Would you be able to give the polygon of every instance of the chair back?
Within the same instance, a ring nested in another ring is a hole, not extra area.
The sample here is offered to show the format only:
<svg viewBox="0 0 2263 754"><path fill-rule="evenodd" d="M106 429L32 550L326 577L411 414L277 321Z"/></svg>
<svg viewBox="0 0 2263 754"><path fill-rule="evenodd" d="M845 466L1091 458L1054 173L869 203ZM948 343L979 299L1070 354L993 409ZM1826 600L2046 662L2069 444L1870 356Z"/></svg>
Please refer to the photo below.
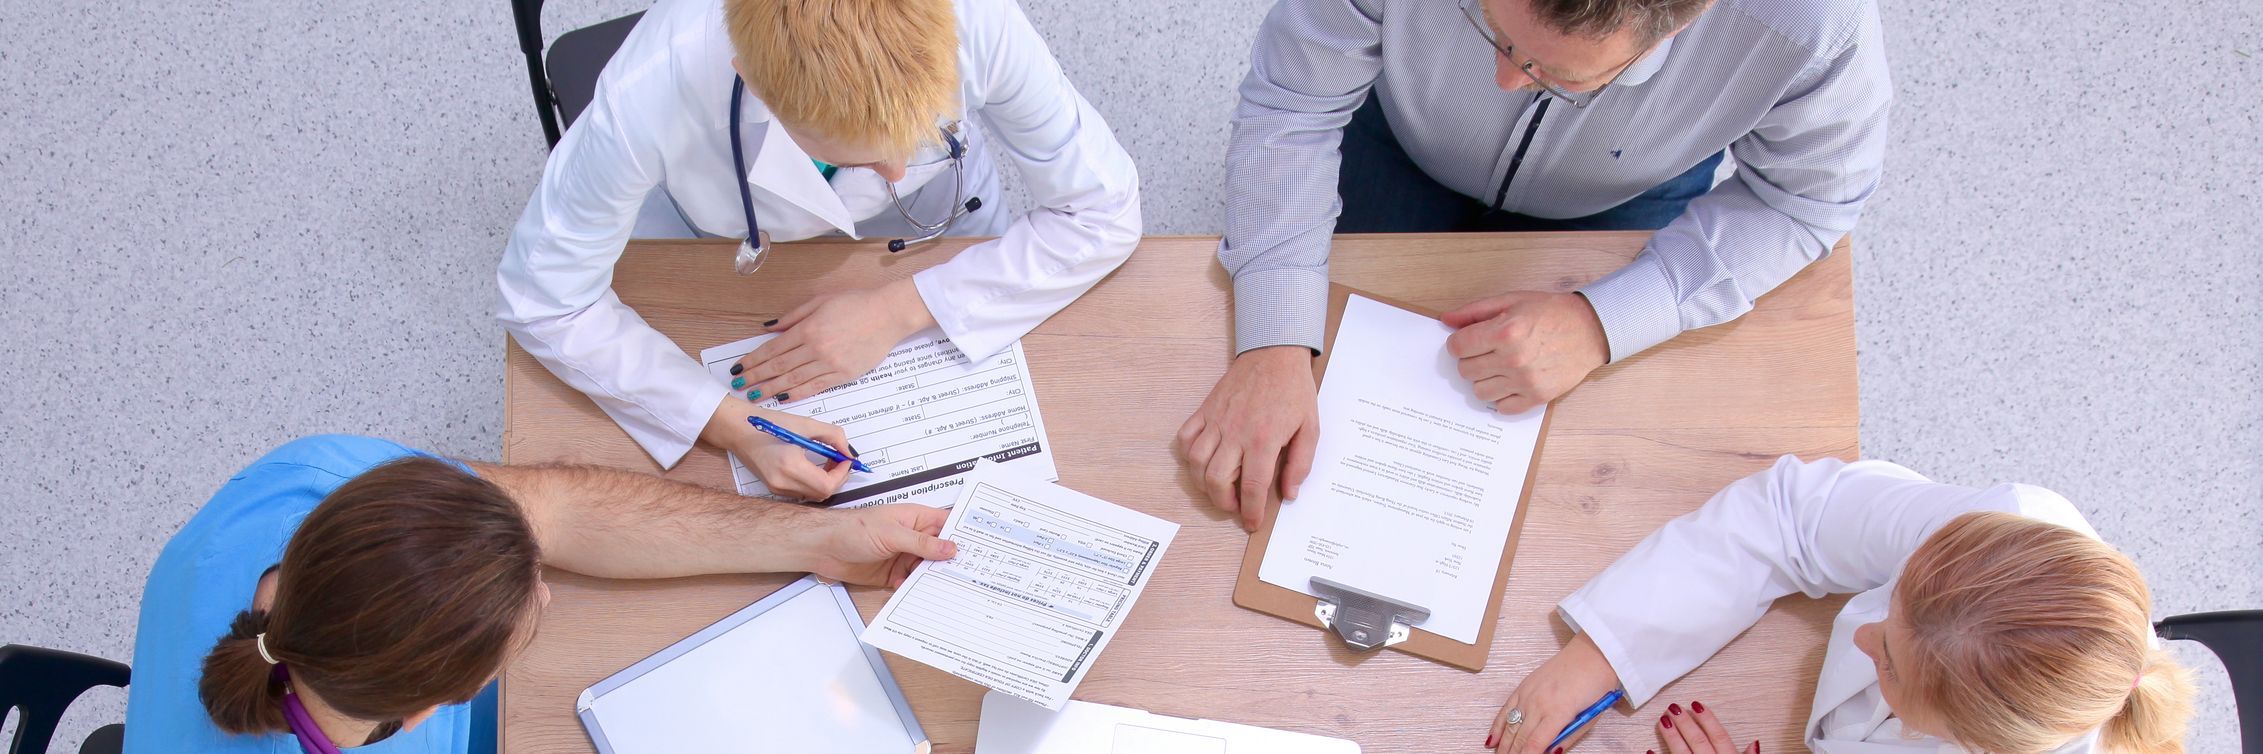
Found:
<svg viewBox="0 0 2263 754"><path fill-rule="evenodd" d="M2229 675L2241 731L2242 749L2245 754L2263 754L2263 609L2188 614L2170 617L2155 624L2156 633L2165 639L2196 641L2208 647L2224 665Z"/></svg>
<svg viewBox="0 0 2263 754"><path fill-rule="evenodd" d="M45 648L9 644L0 647L0 712L12 707L20 712L16 733L9 745L8 754L46 754L57 727L70 704L88 689L97 686L126 687L131 679L128 666L111 660Z"/></svg>
<svg viewBox="0 0 2263 754"><path fill-rule="evenodd" d="M518 39L526 64L536 108L549 145L554 147L593 97L595 80L644 13L640 12L561 34L545 56L542 40L541 16L544 0L511 0Z"/></svg>

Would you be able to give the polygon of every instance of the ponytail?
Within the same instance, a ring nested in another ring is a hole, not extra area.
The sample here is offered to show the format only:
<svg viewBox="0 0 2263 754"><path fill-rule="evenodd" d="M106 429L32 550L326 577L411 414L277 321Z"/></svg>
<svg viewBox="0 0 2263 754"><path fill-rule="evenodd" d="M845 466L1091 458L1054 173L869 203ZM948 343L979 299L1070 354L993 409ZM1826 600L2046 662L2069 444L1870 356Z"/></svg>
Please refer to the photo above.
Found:
<svg viewBox="0 0 2263 754"><path fill-rule="evenodd" d="M2101 738L2106 750L2115 754L2181 754L2185 751L2182 742L2192 710L2194 690L2189 671L2173 660L2165 650L2154 646L2147 654L2143 671L2123 708L2103 726Z"/></svg>
<svg viewBox="0 0 2263 754"><path fill-rule="evenodd" d="M268 609L241 612L205 660L197 692L216 728L239 735L288 732L281 708L284 686L261 646L287 670L293 689L338 715L376 724L380 740L401 721L440 705L468 701L487 685L525 640L539 611L539 549L530 525L514 501L498 487L443 460L415 457L382 464L337 487L305 517L284 550Z"/></svg>
<svg viewBox="0 0 2263 754"><path fill-rule="evenodd" d="M1909 693L1940 715L1946 736L1968 750L2001 754L2038 754L2097 731L2103 749L2114 754L2183 754L2181 738L2191 712L2189 674L2155 645L2149 591L2133 561L2086 533L2004 512L1973 512L1956 517L1932 534L1906 562L1895 598L1910 637L1898 657L1911 674Z"/></svg>
<svg viewBox="0 0 2263 754"><path fill-rule="evenodd" d="M274 678L273 667L260 655L256 637L266 632L269 615L265 610L245 610L235 617L228 632L205 658L197 692L210 717L219 728L230 733L247 734L289 731L280 707L283 684Z"/></svg>

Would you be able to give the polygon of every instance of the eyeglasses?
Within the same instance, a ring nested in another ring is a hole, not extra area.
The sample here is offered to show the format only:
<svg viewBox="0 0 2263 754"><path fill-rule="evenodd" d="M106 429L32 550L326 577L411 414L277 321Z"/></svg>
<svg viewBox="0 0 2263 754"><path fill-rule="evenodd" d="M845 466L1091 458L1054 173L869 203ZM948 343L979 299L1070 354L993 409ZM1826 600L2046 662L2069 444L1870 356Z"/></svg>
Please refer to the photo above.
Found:
<svg viewBox="0 0 2263 754"><path fill-rule="evenodd" d="M886 244L889 252L901 252L911 247L937 240L949 232L960 219L980 209L983 205L979 197L966 198L964 165L965 145L958 137L960 122L954 121L940 128L943 159L948 160L954 191L950 212L940 220L928 223L914 216L899 195L894 182L885 182L887 194L895 209L910 226L920 233L917 237L892 239ZM741 275L751 275L760 269L773 249L767 232L758 232L749 242L742 244L734 260L734 269ZM750 226L755 221L750 203L747 210ZM743 175L739 182L745 183Z"/></svg>
<svg viewBox="0 0 2263 754"><path fill-rule="evenodd" d="M1572 92L1543 78L1537 69L1537 60L1528 59L1517 68L1521 73L1552 96L1570 103L1576 109L1583 109L1593 102L1635 62L1648 52L1647 48L1622 64L1608 81L1591 92L1581 95ZM1516 59L1513 53L1513 44L1505 44L1471 9L1471 0L1464 0L1460 9L1466 20L1503 58L1515 65Z"/></svg>
<svg viewBox="0 0 2263 754"><path fill-rule="evenodd" d="M752 191L741 136L742 101L745 91L744 81L735 77L730 101L729 134L735 173L748 233L735 255L734 267L739 275L752 275L761 268L773 248L769 233L761 230L752 199ZM923 234L915 238L891 240L888 244L890 252L900 252L911 246L936 240L949 231L959 219L983 206L979 198L966 198L963 160L967 150L958 136L960 124L954 121L940 128L943 146L953 174L954 192L953 207L942 220L930 223L914 218L898 195L893 183L887 183L887 193L897 210L911 226Z"/></svg>

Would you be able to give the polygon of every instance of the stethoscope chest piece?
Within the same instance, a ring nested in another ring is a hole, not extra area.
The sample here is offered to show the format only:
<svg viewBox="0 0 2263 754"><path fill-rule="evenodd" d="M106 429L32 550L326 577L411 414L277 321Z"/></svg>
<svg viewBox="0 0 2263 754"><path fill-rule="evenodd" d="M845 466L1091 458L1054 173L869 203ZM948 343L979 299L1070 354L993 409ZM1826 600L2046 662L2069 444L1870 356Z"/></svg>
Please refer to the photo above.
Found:
<svg viewBox="0 0 2263 754"><path fill-rule="evenodd" d="M770 235L767 231L756 231L752 236L739 245L734 262L734 267L738 275L752 275L762 267L773 247Z"/></svg>

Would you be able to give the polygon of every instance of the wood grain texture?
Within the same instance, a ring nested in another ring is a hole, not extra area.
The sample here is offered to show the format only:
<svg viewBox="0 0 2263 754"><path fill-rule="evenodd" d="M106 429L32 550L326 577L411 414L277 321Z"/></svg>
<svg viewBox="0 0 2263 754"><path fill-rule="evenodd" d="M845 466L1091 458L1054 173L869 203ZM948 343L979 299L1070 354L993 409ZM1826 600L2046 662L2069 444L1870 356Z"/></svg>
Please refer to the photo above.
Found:
<svg viewBox="0 0 2263 754"><path fill-rule="evenodd" d="M1856 458L1858 413L1849 245L1790 280L1737 322L1694 332L1602 371L1557 403L1502 605L1488 668L1475 674L1395 652L1353 655L1317 631L1232 605L1230 594L1247 539L1230 519L1206 506L1169 447L1176 429L1223 372L1231 350L1228 278L1214 261L1215 237L1148 238L1123 268L1023 340L1064 485L1183 525L1142 599L1075 695L1079 699L1349 738L1369 752L1477 751L1502 698L1569 637L1552 605L1653 529L1783 454ZM572 706L580 690L790 581L792 576L725 576L642 582L600 580L552 571L554 599L536 641L505 673L502 715L505 752L590 752ZM732 241L635 242L618 267L615 291L689 353L745 336L816 291L873 285L937 264L969 242L958 239L911 255L887 255L877 243L829 242L784 244L758 276L731 274ZM1570 290L1630 261L1647 236L1641 233L1340 236L1333 252L1334 281L1443 311L1506 289ZM1796 751L1830 621L1841 600L1784 599L1755 627L1639 712L1606 714L1582 748L1605 753L1661 748L1650 725L1668 702L1701 699L1722 712L1739 737L1761 736L1766 751ZM659 467L593 405L513 345L507 356L505 462L578 462L660 473ZM982 688L890 654L889 662L940 754L972 752ZM717 488L730 484L723 455L702 445L666 476ZM883 590L855 589L855 599L868 621L887 599Z"/></svg>

